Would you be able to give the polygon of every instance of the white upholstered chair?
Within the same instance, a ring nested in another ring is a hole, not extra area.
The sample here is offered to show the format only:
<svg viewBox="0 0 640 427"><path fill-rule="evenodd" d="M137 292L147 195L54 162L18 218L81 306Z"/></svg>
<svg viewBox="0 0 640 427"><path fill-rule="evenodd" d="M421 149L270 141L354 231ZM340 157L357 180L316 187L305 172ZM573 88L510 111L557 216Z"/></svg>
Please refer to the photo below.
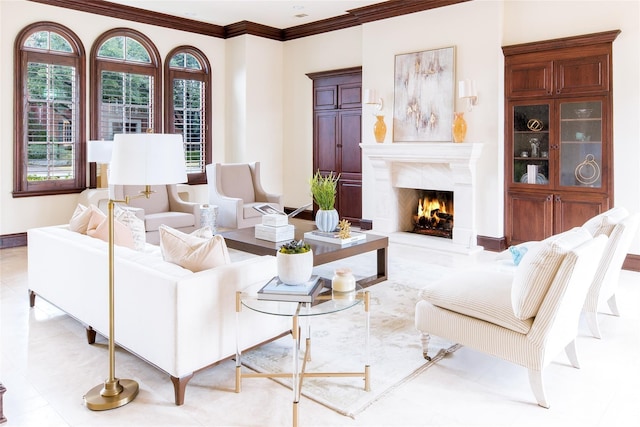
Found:
<svg viewBox="0 0 640 427"><path fill-rule="evenodd" d="M583 307L583 311L590 331L597 338L602 338L597 317L600 308L606 302L613 315L619 316L616 299L616 292L618 287L620 272L629 249L637 231L640 220L640 212L629 215L627 210L621 207L615 207L587 221L583 226L593 235L606 234L609 238L602 260L594 277Z"/></svg>
<svg viewBox="0 0 640 427"><path fill-rule="evenodd" d="M160 241L159 232L160 225L166 225L184 232L188 233L200 227L200 204L183 201L178 194L177 185L155 185L150 187L154 193L148 198L143 197L131 198L126 208L133 210L139 218L144 219L146 242L157 245ZM144 186L138 185L110 185L111 197L115 200L124 200L125 196L133 197L139 195L140 191L144 190ZM102 210L106 209L107 200L101 200L98 206Z"/></svg>
<svg viewBox="0 0 640 427"><path fill-rule="evenodd" d="M564 349L573 367L579 367L575 344L581 310L593 276L600 261L607 239L604 235L594 238L584 229L578 228L542 241L524 257L515 272L489 270L460 272L428 285L420 291L415 310L415 325L422 335L423 355L427 358L429 335L435 335L519 365L528 369L530 383L538 405L549 408L543 385L542 370Z"/></svg>
<svg viewBox="0 0 640 427"><path fill-rule="evenodd" d="M209 204L218 206L217 225L226 228L244 228L254 226L261 222L261 214L253 207L260 204L268 203L279 210L283 209L282 195L269 193L263 189L260 178L260 161L251 163L218 163L206 165L206 170L209 195Z"/></svg>

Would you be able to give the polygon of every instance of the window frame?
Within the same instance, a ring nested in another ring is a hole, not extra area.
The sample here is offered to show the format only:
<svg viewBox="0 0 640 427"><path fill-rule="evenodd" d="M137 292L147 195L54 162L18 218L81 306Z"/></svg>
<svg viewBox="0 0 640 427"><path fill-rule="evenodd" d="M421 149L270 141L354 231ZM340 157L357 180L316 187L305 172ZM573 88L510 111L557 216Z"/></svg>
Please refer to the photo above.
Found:
<svg viewBox="0 0 640 427"><path fill-rule="evenodd" d="M16 36L14 50L14 160L13 175L14 186L12 194L13 198L35 196L78 193L86 189L86 131L85 122L86 108L85 104L86 92L86 57L84 47L79 37L71 30L63 25L48 21L42 21L28 25ZM35 62L34 59L41 63L60 65L73 65L75 69L76 98L73 103L77 111L77 116L73 127L76 135L75 146L75 155L73 162L75 173L73 179L35 181L29 183L27 161L28 151L26 135L27 129L25 112L28 79L26 75L29 62ZM27 40L32 34L42 31L53 32L63 37L71 46L72 52L53 51L23 46Z"/></svg>
<svg viewBox="0 0 640 427"><path fill-rule="evenodd" d="M204 147L205 152L204 161L204 165L212 163L212 116L211 109L212 101L211 78L211 67L209 62L205 55L198 49L192 46L183 45L175 48L170 51L165 58L164 71L164 96L165 102L164 115L164 131L167 133L177 133L174 125L173 82L174 79L195 80L201 81L205 83L204 104L204 124L205 128ZM193 55L200 63L202 70L177 69L171 68L171 61L174 56L182 53ZM192 185L199 184L207 184L205 168L199 173L188 173L188 184Z"/></svg>
<svg viewBox="0 0 640 427"><path fill-rule="evenodd" d="M102 71L109 71L149 75L153 77L152 93L153 110L152 114L154 126L153 132L159 133L162 129L162 112L163 108L162 97L162 70L159 52L154 43L146 36L139 31L128 28L114 28L103 33L94 41L90 55L90 139L95 140L100 138L99 128L102 117L100 108L102 95L102 84L101 75ZM146 49L151 61L150 63L134 63L123 59L103 58L98 56L98 51L106 41L114 37L128 37L138 42ZM90 187L95 189L97 182L97 167L93 161L90 165Z"/></svg>

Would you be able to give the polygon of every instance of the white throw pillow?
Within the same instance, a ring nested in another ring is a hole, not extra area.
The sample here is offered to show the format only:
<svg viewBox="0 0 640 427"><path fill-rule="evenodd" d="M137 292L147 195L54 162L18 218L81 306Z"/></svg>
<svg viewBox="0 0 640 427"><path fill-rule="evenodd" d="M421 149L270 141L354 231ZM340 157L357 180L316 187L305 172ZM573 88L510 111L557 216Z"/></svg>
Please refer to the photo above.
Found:
<svg viewBox="0 0 640 427"><path fill-rule="evenodd" d="M87 230L87 235L109 242L109 224L108 217L100 210L96 207L92 205L91 209L92 213ZM114 222L114 244L134 249L134 244L132 232L127 226L116 220Z"/></svg>
<svg viewBox="0 0 640 427"><path fill-rule="evenodd" d="M72 231L77 232L82 234L86 234L90 218L92 214L92 210L83 205L79 203L76 208L69 222L69 229Z"/></svg>
<svg viewBox="0 0 640 427"><path fill-rule="evenodd" d="M213 268L230 263L229 253L224 239L220 234L208 239L198 237L184 233L162 224L159 228L161 252L164 260L181 266L193 272L197 272Z"/></svg>
<svg viewBox="0 0 640 427"><path fill-rule="evenodd" d="M586 221L582 226L582 227L586 229L595 237L600 234L605 234L608 236L611 232L613 228L612 224L617 224L629 215L627 209L620 207L615 207Z"/></svg>
<svg viewBox="0 0 640 427"><path fill-rule="evenodd" d="M535 317L558 270L567 252L592 238L591 234L585 229L577 227L566 232L553 236L530 248L516 270L512 284L511 295L512 306L515 316L522 320Z"/></svg>
<svg viewBox="0 0 640 427"><path fill-rule="evenodd" d="M135 212L127 208L116 205L114 211L115 219L129 228L132 234L134 249L138 251L142 251L145 249L146 241L146 233L144 221L136 216Z"/></svg>

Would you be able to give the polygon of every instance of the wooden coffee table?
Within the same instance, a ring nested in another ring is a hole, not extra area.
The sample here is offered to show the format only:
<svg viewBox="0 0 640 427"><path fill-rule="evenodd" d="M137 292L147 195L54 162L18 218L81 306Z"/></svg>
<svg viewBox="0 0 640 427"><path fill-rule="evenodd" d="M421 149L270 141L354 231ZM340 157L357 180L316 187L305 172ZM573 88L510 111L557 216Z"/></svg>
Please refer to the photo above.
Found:
<svg viewBox="0 0 640 427"><path fill-rule="evenodd" d="M368 233L365 240L342 246L313 240L306 240L312 247L314 262L314 266L322 265L335 261L373 251L377 251L377 266L375 274L357 281L360 286L366 287L387 279L387 259L388 237ZM258 255L275 255L282 244L287 242L273 242L255 238L255 227L249 227L220 233L225 239L227 246L234 249ZM307 221L293 218L288 221L295 226L295 240L304 239L304 233L316 229L315 222Z"/></svg>

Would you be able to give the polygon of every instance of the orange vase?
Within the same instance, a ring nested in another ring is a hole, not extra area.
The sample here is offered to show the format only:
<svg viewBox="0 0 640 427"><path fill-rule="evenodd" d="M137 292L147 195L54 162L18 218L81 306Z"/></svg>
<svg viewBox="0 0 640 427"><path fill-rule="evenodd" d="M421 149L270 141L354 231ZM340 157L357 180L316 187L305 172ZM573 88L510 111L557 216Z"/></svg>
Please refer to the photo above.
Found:
<svg viewBox="0 0 640 427"><path fill-rule="evenodd" d="M453 138L454 142L459 143L464 142L467 130L467 125L464 119L464 112L454 112L454 118L453 122L452 129Z"/></svg>
<svg viewBox="0 0 640 427"><path fill-rule="evenodd" d="M383 143L385 138L387 129L384 120L384 116L380 115L376 116L376 120L377 119L374 125L374 133L375 139L377 143Z"/></svg>

